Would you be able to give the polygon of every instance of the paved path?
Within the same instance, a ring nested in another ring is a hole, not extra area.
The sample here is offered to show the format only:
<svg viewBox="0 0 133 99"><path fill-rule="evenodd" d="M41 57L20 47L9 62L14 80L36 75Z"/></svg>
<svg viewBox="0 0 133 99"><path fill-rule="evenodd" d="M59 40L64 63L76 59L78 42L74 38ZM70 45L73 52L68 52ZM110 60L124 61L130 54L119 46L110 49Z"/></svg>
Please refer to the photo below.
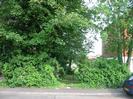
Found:
<svg viewBox="0 0 133 99"><path fill-rule="evenodd" d="M20 88L16 88L14 89L0 89L0 99L133 99L133 97L130 97L125 94L122 90L123 89L101 89L95 90L97 89L84 90L68 89L53 89L55 90L51 89L28 89Z"/></svg>

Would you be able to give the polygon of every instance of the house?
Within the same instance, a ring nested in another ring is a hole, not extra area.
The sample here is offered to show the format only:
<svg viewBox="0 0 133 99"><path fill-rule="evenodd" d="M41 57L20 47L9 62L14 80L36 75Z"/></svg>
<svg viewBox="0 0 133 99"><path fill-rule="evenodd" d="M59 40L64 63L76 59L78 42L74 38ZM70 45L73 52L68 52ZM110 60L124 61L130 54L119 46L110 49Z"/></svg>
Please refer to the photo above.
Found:
<svg viewBox="0 0 133 99"><path fill-rule="evenodd" d="M113 52L106 50L106 46L99 35L97 36L97 40L94 40L93 46L94 46L92 50L94 52L90 52L88 55L89 60L90 59L94 59L100 56L108 58L116 57L117 59L117 53L115 52ZM132 55L130 64L129 68L132 73L133 71L133 55ZM127 58L127 54L125 54L125 57L123 54L123 62L126 63Z"/></svg>

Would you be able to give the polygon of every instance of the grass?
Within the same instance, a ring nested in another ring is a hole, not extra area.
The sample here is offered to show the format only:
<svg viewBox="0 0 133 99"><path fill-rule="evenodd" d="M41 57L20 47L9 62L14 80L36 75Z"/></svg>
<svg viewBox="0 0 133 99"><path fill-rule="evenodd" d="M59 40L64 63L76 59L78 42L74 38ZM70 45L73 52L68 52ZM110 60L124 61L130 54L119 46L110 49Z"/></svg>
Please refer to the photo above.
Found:
<svg viewBox="0 0 133 99"><path fill-rule="evenodd" d="M9 87L4 80L0 80L0 88L8 88Z"/></svg>
<svg viewBox="0 0 133 99"><path fill-rule="evenodd" d="M55 85L43 87L39 87L41 88L50 89L65 89L63 88L67 89L65 88L79 89L90 89L88 88L99 89L95 87L89 87L91 86L86 83L82 83L76 80L75 80L73 75L66 75L63 79L59 80L59 83ZM3 78L1 81L0 79L0 88L10 88L6 83ZM29 87L32 88L38 88L36 87ZM103 89L104 87L99 88L101 87L98 88L102 89L101 88ZM26 88L28 87L23 87Z"/></svg>
<svg viewBox="0 0 133 99"><path fill-rule="evenodd" d="M91 87L87 84L86 83L82 83L76 80L73 75L67 75L63 78L65 79L60 80L61 84L60 84L59 88L75 88L78 89L76 88L81 89L87 89Z"/></svg>
<svg viewBox="0 0 133 99"><path fill-rule="evenodd" d="M68 75L63 78L65 79L60 80L60 82L56 85L44 87L40 87L43 88L48 88L49 89L54 88L52 89L61 88L77 88L81 89L88 88L90 87L86 85L88 84L81 83L75 80L73 75ZM10 88L6 83L4 79L0 80L0 88ZM37 87L33 87L31 88L35 88Z"/></svg>

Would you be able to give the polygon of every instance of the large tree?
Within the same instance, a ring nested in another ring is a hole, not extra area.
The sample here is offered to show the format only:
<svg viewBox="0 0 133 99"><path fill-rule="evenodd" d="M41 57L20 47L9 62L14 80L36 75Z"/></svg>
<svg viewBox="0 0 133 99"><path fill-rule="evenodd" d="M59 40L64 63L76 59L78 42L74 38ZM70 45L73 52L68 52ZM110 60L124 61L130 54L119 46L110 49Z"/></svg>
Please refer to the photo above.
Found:
<svg viewBox="0 0 133 99"><path fill-rule="evenodd" d="M96 25L101 31L101 36L105 38L105 43L107 44L108 50L112 51L113 52L117 52L118 59L119 63L123 63L123 61L122 56L125 55L126 50L128 53L127 65L129 63L132 51L132 39L133 35L131 29L132 31L132 21L133 23L132 14L132 1L124 0L119 1L117 0L112 1L110 0L103 1L105 0L103 0L96 9L96 12L102 16L95 17L100 23Z"/></svg>
<svg viewBox="0 0 133 99"><path fill-rule="evenodd" d="M71 64L71 61L76 59L81 53L85 53L88 49L86 49L85 45L89 43L88 42L85 37L86 31L89 27L88 9L87 8L84 4L84 0L2 0L0 4L0 55L4 61L8 61L11 57L19 54L24 55L29 55L40 54L44 52L48 53L49 57L55 58L63 65L67 63Z"/></svg>

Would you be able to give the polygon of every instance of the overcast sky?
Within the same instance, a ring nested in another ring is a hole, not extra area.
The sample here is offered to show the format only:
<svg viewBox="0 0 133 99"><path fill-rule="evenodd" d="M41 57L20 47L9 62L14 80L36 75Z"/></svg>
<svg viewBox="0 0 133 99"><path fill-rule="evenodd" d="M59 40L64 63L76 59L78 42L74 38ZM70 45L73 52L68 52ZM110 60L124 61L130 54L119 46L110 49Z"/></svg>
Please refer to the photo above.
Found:
<svg viewBox="0 0 133 99"><path fill-rule="evenodd" d="M86 5L90 7L96 6L97 4L97 0L84 0Z"/></svg>
<svg viewBox="0 0 133 99"><path fill-rule="evenodd" d="M90 39L94 41L93 47L94 46L92 49L93 52L89 53L88 56L98 56L102 55L102 40L100 36L100 33L97 33L97 40L94 40L93 37L93 33L90 33L93 31L89 31L91 32L88 32L87 37L87 39ZM97 5L98 4L97 0L85 0L85 4L90 8L91 8ZM91 1L91 2L90 3L90 1Z"/></svg>

